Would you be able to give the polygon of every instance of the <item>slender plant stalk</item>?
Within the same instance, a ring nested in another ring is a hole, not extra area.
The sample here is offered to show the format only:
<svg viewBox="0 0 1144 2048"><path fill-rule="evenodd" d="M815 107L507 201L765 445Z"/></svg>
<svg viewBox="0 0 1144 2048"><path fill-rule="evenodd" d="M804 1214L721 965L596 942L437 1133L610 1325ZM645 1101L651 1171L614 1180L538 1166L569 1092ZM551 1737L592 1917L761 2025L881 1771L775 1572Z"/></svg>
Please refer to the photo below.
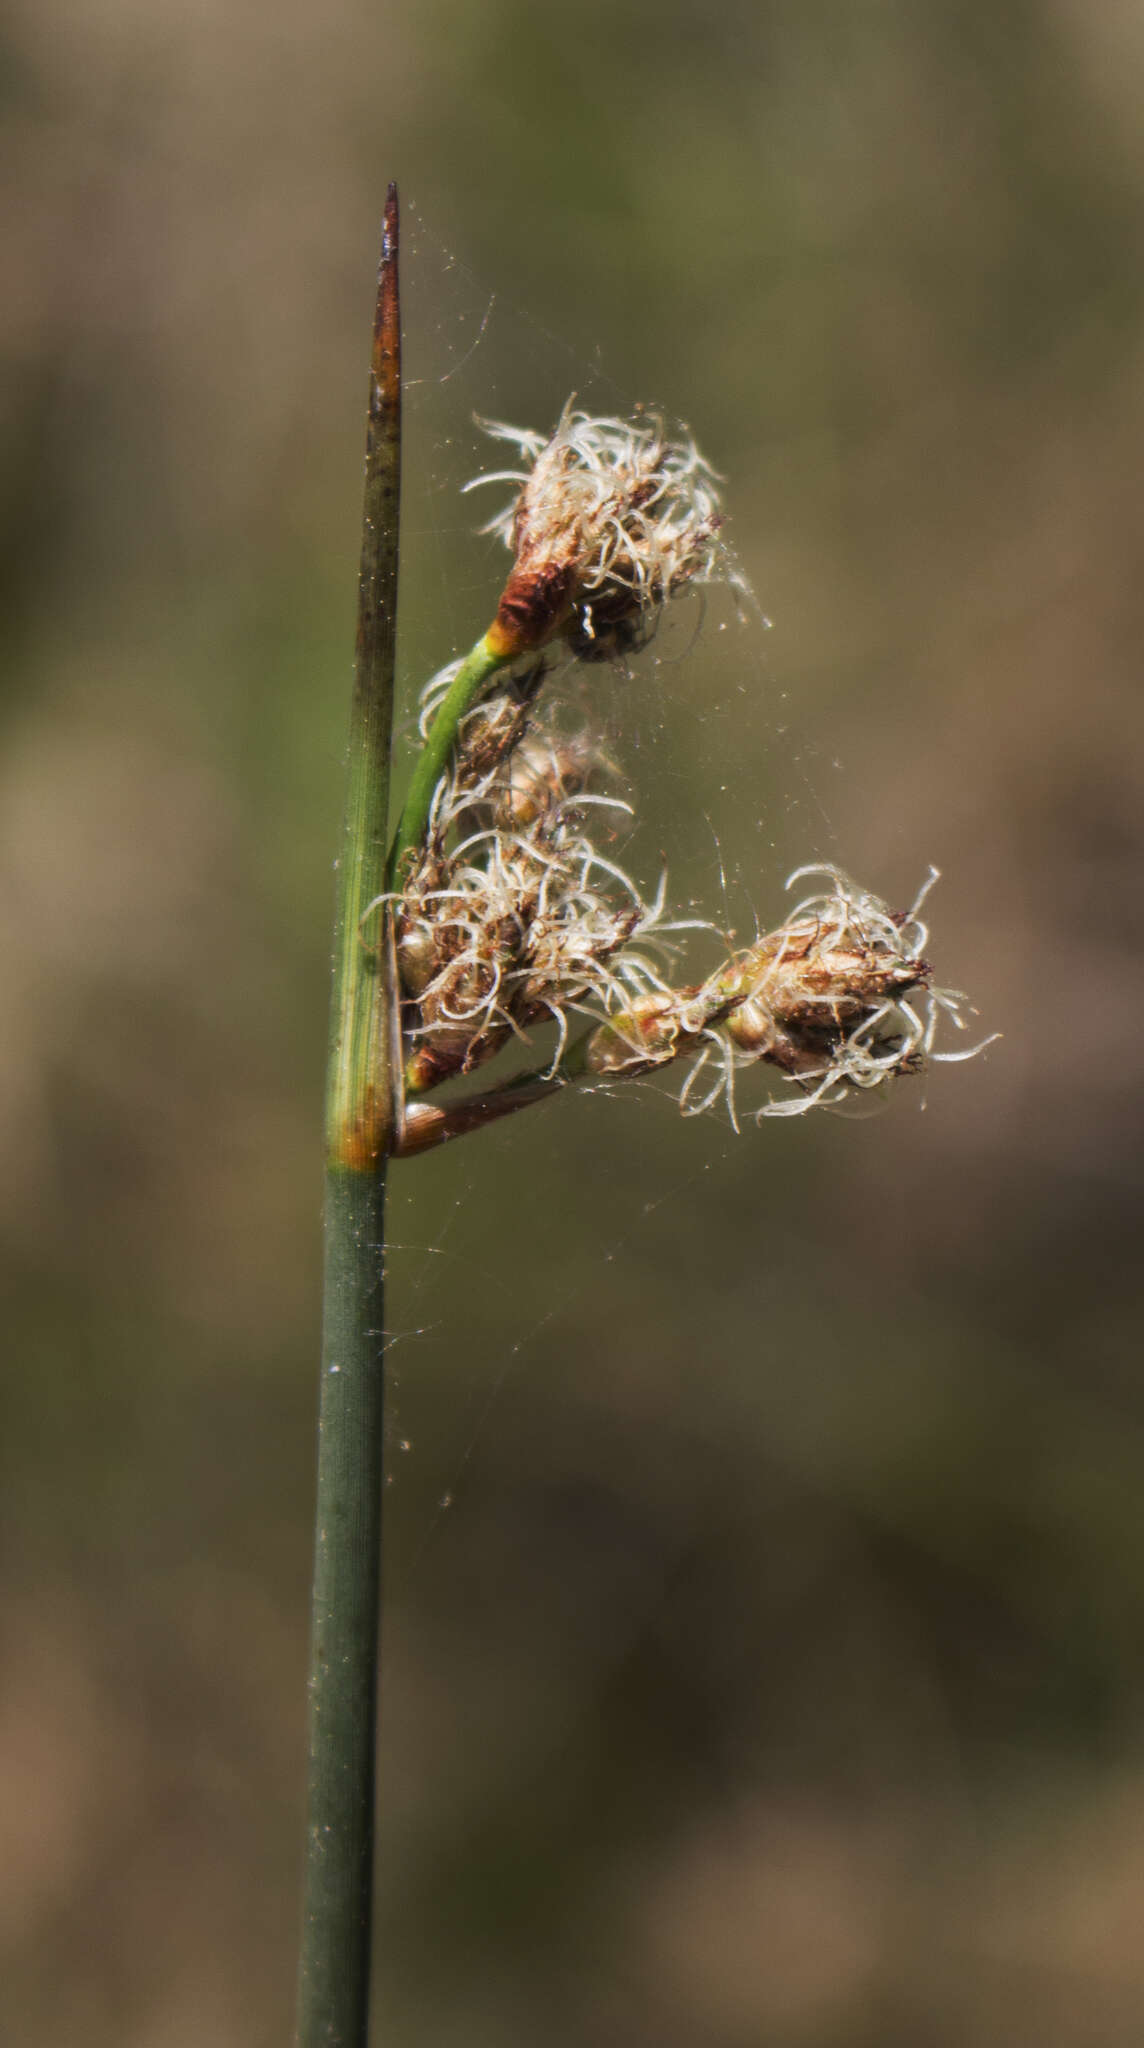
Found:
<svg viewBox="0 0 1144 2048"><path fill-rule="evenodd" d="M461 722L490 678L512 658L512 649L498 646L490 633L478 641L465 658L435 716L415 767L395 837L390 866L390 888L400 886L405 859L424 839L435 789L447 766Z"/></svg>
<svg viewBox="0 0 1144 2048"><path fill-rule="evenodd" d="M568 1045L559 1062L517 1073L491 1090L475 1093L442 1106L413 1096L406 1103L401 1134L394 1148L395 1156L412 1157L540 1103L587 1077L587 1054L592 1032L586 1031Z"/></svg>
<svg viewBox="0 0 1144 2048"><path fill-rule="evenodd" d="M565 1080L558 1072L554 1075L527 1074L517 1082L501 1084L497 1089L470 1096L444 1106L414 1098L408 1106L396 1155L403 1158L416 1156L545 1100L564 1089Z"/></svg>
<svg viewBox="0 0 1144 2048"><path fill-rule="evenodd" d="M397 194L391 185L386 206L373 338L365 466L365 493L345 834L338 874L334 977L326 1102L325 1274L310 1679L309 1807L298 2003L297 2048L366 2048L368 2025L375 1795L383 1457L384 1206L386 1165L396 1123L392 1095L393 988L383 919L367 944L362 917L384 889L397 600L401 401Z"/></svg>

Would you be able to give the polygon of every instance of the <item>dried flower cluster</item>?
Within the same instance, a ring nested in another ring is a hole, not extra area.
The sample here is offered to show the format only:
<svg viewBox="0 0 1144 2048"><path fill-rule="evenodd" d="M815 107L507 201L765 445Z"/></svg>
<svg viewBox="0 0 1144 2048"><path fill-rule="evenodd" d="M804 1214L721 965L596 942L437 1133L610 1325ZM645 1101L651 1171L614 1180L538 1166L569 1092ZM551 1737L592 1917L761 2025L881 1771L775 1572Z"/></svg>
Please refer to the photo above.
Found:
<svg viewBox="0 0 1144 2048"><path fill-rule="evenodd" d="M601 748L586 731L563 735L549 717L531 711L526 687L508 685L477 707L462 724L455 763L438 788L423 856L401 893L396 920L398 966L405 999L406 1087L420 1093L457 1073L469 1074L495 1055L513 1034L525 1040L531 1027L552 1020L558 1025L557 1062L567 1039L569 1014L584 1007L590 997L605 1005L634 992L644 963L631 942L662 931L662 893L649 905L620 867L594 844L585 827L593 810L627 820L631 808L621 799L588 786L611 773ZM626 948L621 969L610 964Z"/></svg>
<svg viewBox="0 0 1144 2048"><path fill-rule="evenodd" d="M696 1056L679 1097L685 1113L702 1113L723 1096L736 1128L735 1077L737 1070L763 1060L800 1085L799 1098L765 1103L756 1117L800 1114L818 1105L839 1105L852 1091L876 1088L892 1076L921 1071L927 1061L969 1058L973 1052L935 1053L935 1036L942 1016L963 1030L965 997L936 987L923 953L929 933L917 914L937 875L934 869L909 912L895 913L832 866L797 870L791 882L813 873L828 876L830 887L803 900L778 929L732 957L697 987L664 991L614 1013L588 1047L588 1068L595 1074L620 1076L648 1071L690 1052Z"/></svg>
<svg viewBox="0 0 1144 2048"><path fill-rule="evenodd" d="M746 589L722 541L714 475L690 442L669 442L660 424L591 418L567 408L551 439L497 425L488 431L519 446L530 467L476 479L516 483L516 498L491 524L516 557L486 647L500 636L499 675L473 706L455 715L467 663L451 663L423 692L420 729L426 738L449 713L457 720L424 827L398 875L393 919L401 998L405 1091L410 1100L485 1065L514 1038L531 1045L538 1026L555 1024L555 1047L535 1082L619 1081L686 1060L680 1107L697 1115L723 1098L736 1129L735 1079L742 1068L764 1062L796 1085L796 1097L766 1103L755 1116L798 1114L919 1071L929 1060L971 1057L933 1049L942 1019L962 1029L965 998L934 986L920 910L934 871L910 910L896 914L833 867L797 871L820 880L780 926L688 986L672 984L679 933L713 926L665 917L665 876L650 901L615 858L617 835L631 823L631 805L615 793L616 770L591 730L566 731L552 706L540 703L550 643L559 638L579 660L624 654L645 640L664 604L689 586L719 581ZM481 1115L497 1113L494 1097L465 1098Z"/></svg>
<svg viewBox="0 0 1144 2048"><path fill-rule="evenodd" d="M663 606L685 588L723 581L744 592L747 588L722 540L716 475L691 442L668 440L661 419L634 422L592 417L568 405L551 439L498 423L485 423L491 437L518 445L530 468L489 472L464 488L509 481L520 487L514 498L483 530L500 536L514 555L514 566L500 601L495 629L516 654L561 634L582 660L630 651L645 640Z"/></svg>

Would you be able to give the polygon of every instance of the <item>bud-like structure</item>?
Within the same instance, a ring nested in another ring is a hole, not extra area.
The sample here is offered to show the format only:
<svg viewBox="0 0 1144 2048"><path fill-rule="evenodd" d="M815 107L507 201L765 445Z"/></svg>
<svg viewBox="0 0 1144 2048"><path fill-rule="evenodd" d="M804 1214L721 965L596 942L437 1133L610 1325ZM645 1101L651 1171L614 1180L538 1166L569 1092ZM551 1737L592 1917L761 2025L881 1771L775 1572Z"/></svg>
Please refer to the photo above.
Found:
<svg viewBox="0 0 1144 2048"><path fill-rule="evenodd" d="M567 735L538 731L528 733L514 752L494 791L493 822L506 830L530 830L559 807L570 804L588 792L591 782L611 767L598 743L587 731Z"/></svg>
<svg viewBox="0 0 1144 2048"><path fill-rule="evenodd" d="M590 1037L585 1056L585 1071L601 1078L629 1078L644 1074L700 1049L714 1019L726 1013L727 1002L713 993L708 999L704 987L697 986L678 990L660 989L624 1001Z"/></svg>
<svg viewBox="0 0 1144 2048"><path fill-rule="evenodd" d="M500 481L520 485L514 500L484 530L499 534L516 557L488 639L503 654L516 655L562 636L582 659L627 651L645 641L662 606L689 586L722 581L745 593L746 586L719 534L721 517L714 473L689 440L669 440L661 422L594 418L568 405L550 440L525 430L488 422L490 435L518 446L529 467L483 475L465 488Z"/></svg>

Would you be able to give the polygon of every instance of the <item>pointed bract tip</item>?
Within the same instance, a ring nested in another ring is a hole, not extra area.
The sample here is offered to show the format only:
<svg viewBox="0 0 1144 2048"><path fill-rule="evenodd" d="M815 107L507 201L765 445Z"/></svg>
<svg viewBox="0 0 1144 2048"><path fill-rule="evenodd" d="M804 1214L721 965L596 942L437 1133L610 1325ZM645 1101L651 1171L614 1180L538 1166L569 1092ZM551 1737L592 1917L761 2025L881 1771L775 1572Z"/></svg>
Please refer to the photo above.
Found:
<svg viewBox="0 0 1144 2048"><path fill-rule="evenodd" d="M396 183L391 182L388 187L383 220L382 255L383 263L395 261L397 253L399 226L399 213L398 196Z"/></svg>

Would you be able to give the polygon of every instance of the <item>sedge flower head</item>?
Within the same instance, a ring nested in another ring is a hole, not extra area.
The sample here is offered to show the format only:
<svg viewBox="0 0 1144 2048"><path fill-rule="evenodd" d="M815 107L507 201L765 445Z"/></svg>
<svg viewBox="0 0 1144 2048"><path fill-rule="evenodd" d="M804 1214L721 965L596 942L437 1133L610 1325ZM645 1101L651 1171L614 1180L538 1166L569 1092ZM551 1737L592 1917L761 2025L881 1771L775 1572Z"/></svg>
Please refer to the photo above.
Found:
<svg viewBox="0 0 1144 2048"><path fill-rule="evenodd" d="M454 767L437 787L423 859L403 884L396 911L397 957L403 992L407 1087L420 1092L484 1065L514 1036L525 1041L532 1026L552 1021L558 1026L557 1059L567 1039L570 1015L591 999L599 1006L615 999L620 986L610 962L637 936L654 938L663 913L663 890L649 905L619 864L601 852L586 830L589 819L628 822L632 808L621 799L591 790L587 784L612 770L600 746L586 733L567 735L543 717L529 724L527 706L509 689L478 706L463 723Z"/></svg>
<svg viewBox="0 0 1144 2048"><path fill-rule="evenodd" d="M513 499L483 530L500 536L516 558L490 635L515 652L535 648L561 634L582 659L626 651L646 640L663 605L688 587L724 582L744 594L747 587L722 539L717 476L689 439L670 440L661 421L593 417L567 406L551 438L497 423L483 423L492 437L517 445L527 467L484 474L464 488L504 481L518 486Z"/></svg>
<svg viewBox="0 0 1144 2048"><path fill-rule="evenodd" d="M938 874L933 870L908 913L896 913L833 866L797 870L790 881L821 874L829 883L801 901L782 926L727 962L699 986L675 991L665 989L616 1008L593 1037L588 1070L607 1079L647 1072L690 1054L696 1056L679 1098L686 1114L699 1114L723 1098L735 1123L735 1077L739 1068L766 1061L798 1086L797 1098L770 1101L756 1116L800 1115L815 1107L838 1107L856 1092L880 1089L893 1078L922 1071L929 1062L971 1059L990 1039L964 1051L936 1051L937 1034L943 1022L965 1029L966 997L935 985L925 950L929 935L919 911Z"/></svg>

